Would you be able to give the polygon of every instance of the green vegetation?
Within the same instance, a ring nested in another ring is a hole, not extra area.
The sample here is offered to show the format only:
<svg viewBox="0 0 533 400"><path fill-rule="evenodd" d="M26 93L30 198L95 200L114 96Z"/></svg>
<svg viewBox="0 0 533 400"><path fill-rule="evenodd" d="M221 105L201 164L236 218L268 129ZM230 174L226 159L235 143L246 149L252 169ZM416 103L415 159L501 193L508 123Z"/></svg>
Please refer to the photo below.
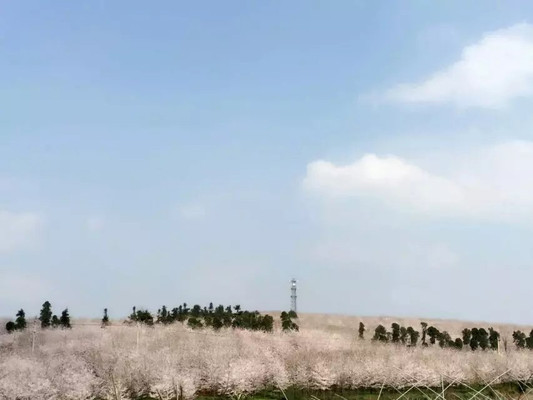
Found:
<svg viewBox="0 0 533 400"><path fill-rule="evenodd" d="M8 333L12 333L16 331L22 331L26 329L27 325L26 319L25 317L25 313L23 309L21 309L17 312L15 322L11 321L7 322L6 327L5 325L6 330Z"/></svg>

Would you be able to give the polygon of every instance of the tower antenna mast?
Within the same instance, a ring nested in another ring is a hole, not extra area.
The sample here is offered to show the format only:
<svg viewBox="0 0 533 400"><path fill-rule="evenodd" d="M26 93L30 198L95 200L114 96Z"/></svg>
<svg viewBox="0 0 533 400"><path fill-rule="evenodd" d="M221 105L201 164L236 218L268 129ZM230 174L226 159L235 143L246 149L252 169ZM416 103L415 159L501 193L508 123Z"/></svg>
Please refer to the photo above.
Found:
<svg viewBox="0 0 533 400"><path fill-rule="evenodd" d="M297 312L297 283L296 279L293 278L291 281L291 311Z"/></svg>

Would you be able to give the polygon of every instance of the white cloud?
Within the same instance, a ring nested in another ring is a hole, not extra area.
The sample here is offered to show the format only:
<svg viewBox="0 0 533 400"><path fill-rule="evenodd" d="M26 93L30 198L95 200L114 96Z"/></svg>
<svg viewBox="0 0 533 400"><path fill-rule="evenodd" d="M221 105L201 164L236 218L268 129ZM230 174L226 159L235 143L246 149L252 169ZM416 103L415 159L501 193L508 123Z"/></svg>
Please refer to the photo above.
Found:
<svg viewBox="0 0 533 400"><path fill-rule="evenodd" d="M392 101L411 103L452 103L459 107L470 107L499 108L505 106L513 98L533 95L533 25L523 23L488 33L478 42L468 46L463 49L460 60L448 67L435 73L427 79L421 82L412 84L402 84L392 88L385 93L385 99Z"/></svg>
<svg viewBox="0 0 533 400"><path fill-rule="evenodd" d="M0 210L0 253L7 253L24 247L32 244L35 240L42 225L42 220L38 215L31 213L14 213Z"/></svg>
<svg viewBox="0 0 533 400"><path fill-rule="evenodd" d="M191 220L203 219L207 215L206 210L201 204L188 204L179 206L176 211L177 216L182 219Z"/></svg>
<svg viewBox="0 0 533 400"><path fill-rule="evenodd" d="M92 216L87 219L86 224L88 230L92 232L96 232L101 230L103 229L105 224L105 220L101 217L97 216Z"/></svg>
<svg viewBox="0 0 533 400"><path fill-rule="evenodd" d="M388 205L430 215L469 217L496 220L513 220L533 217L533 142L514 141L470 152L461 158L450 155L447 159L454 160L454 164L447 167L450 171L446 176L428 171L409 161L396 156L380 157L369 153L350 165L338 166L328 161L316 161L309 164L303 184L306 189L329 198L346 198L353 197L378 199Z"/></svg>

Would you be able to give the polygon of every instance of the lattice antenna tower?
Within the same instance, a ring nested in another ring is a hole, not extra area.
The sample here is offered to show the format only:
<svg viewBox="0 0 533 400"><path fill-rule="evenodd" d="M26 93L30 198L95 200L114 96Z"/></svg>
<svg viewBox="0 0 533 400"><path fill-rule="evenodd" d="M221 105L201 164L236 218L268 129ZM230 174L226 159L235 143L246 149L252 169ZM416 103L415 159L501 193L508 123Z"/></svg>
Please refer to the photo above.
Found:
<svg viewBox="0 0 533 400"><path fill-rule="evenodd" d="M297 312L297 283L296 279L293 278L291 281L291 311Z"/></svg>

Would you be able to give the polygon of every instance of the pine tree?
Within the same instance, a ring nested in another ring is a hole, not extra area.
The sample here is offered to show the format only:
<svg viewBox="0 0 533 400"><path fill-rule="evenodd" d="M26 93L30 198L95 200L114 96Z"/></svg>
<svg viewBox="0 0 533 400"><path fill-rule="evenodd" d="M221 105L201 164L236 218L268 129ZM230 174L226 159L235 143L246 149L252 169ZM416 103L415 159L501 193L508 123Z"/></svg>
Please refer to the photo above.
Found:
<svg viewBox="0 0 533 400"><path fill-rule="evenodd" d="M46 301L42 306L39 319L41 323L41 328L47 328L51 326L52 320L52 307L50 303L51 302Z"/></svg>
<svg viewBox="0 0 533 400"><path fill-rule="evenodd" d="M365 326L363 322L360 322L359 325L358 334L360 339L364 339Z"/></svg>
<svg viewBox="0 0 533 400"><path fill-rule="evenodd" d="M109 324L108 310L106 307L104 310L104 314L102 320L102 327L107 327Z"/></svg>
<svg viewBox="0 0 533 400"><path fill-rule="evenodd" d="M26 329L27 325L27 323L25 317L25 313L23 309L20 309L16 315L15 326L17 330L22 330Z"/></svg>
<svg viewBox="0 0 533 400"><path fill-rule="evenodd" d="M60 325L63 329L71 329L70 314L69 316L68 308L64 310L63 310L59 321Z"/></svg>
<svg viewBox="0 0 533 400"><path fill-rule="evenodd" d="M60 326L60 319L56 316L58 315L53 315L52 318L51 322L51 326L54 328L56 328Z"/></svg>

